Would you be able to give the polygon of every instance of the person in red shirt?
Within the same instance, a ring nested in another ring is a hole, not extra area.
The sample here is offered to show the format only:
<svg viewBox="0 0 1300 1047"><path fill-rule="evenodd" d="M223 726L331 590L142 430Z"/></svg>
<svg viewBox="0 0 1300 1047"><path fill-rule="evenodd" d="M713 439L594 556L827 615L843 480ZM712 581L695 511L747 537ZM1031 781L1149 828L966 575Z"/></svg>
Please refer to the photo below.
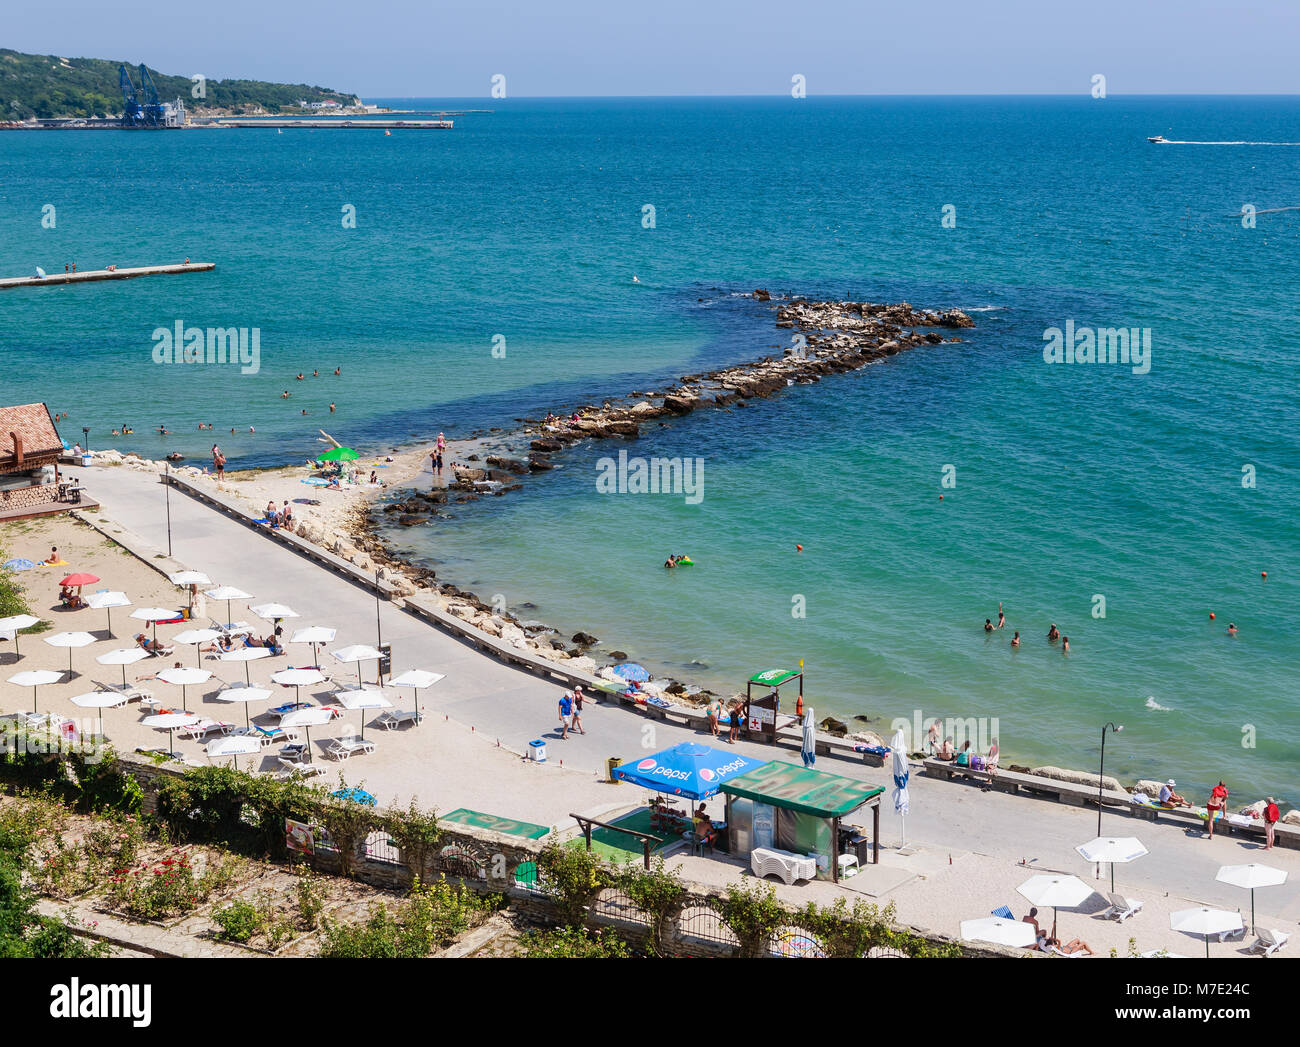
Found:
<svg viewBox="0 0 1300 1047"><path fill-rule="evenodd" d="M1206 805L1207 813L1207 830L1209 838L1213 838L1214 819L1221 815L1225 808L1228 795L1228 790L1223 780L1221 780L1213 789L1210 798Z"/></svg>
<svg viewBox="0 0 1300 1047"><path fill-rule="evenodd" d="M1274 797L1268 796L1263 814L1266 836L1266 849L1272 849L1274 845L1275 826L1280 818L1280 812Z"/></svg>

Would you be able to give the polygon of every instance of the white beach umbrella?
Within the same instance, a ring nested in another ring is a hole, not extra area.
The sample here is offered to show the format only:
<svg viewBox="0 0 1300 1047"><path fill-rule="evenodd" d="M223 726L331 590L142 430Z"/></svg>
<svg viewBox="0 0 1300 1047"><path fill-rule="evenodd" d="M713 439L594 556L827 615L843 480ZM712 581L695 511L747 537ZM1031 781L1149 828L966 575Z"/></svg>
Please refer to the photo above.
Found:
<svg viewBox="0 0 1300 1047"><path fill-rule="evenodd" d="M370 660L377 660L382 658L382 653L375 648L368 645L351 645L335 651L331 652L331 656L336 660L343 663L358 663L358 686L362 685L360 662Z"/></svg>
<svg viewBox="0 0 1300 1047"><path fill-rule="evenodd" d="M122 669L123 686L127 685L125 666L149 657L149 653L137 646L133 648L114 649L96 657L97 663L107 665L120 665Z"/></svg>
<svg viewBox="0 0 1300 1047"><path fill-rule="evenodd" d="M80 707L100 709L125 705L128 701L128 697L118 692L97 690L76 696L71 699L72 703ZM99 734L103 735L103 720L101 711L99 718Z"/></svg>
<svg viewBox="0 0 1300 1047"><path fill-rule="evenodd" d="M93 594L86 598L86 604L90 609L106 609L108 634L112 637L111 616L111 608L131 606L131 600L123 593L119 591L107 591Z"/></svg>
<svg viewBox="0 0 1300 1047"><path fill-rule="evenodd" d="M156 625L158 621L168 621L178 616L175 610L160 608L139 608L131 613L130 618L146 621L151 624L155 643L157 642Z"/></svg>
<svg viewBox="0 0 1300 1047"><path fill-rule="evenodd" d="M419 689L431 686L445 678L445 674L442 674L424 670L409 670L389 680L389 685L394 686L411 688L414 692L416 723L420 723Z"/></svg>
<svg viewBox="0 0 1300 1047"><path fill-rule="evenodd" d="M8 682L20 687L33 686L33 713L36 713L36 689L40 686L57 682L62 678L63 673L50 670L26 670L18 673L8 678Z"/></svg>
<svg viewBox="0 0 1300 1047"><path fill-rule="evenodd" d="M321 645L334 642L337 630L326 627L314 626L296 630L290 639L289 643L306 643L312 645L313 655L313 663L319 666L319 657L316 649L317 645Z"/></svg>
<svg viewBox="0 0 1300 1047"><path fill-rule="evenodd" d="M227 624L232 624L231 602L235 600L247 600L252 599L252 595L242 590L232 586L221 586L205 591L205 595L209 598L227 603Z"/></svg>
<svg viewBox="0 0 1300 1047"><path fill-rule="evenodd" d="M1114 891L1114 863L1127 863L1148 854L1148 849L1136 838L1112 838L1098 837L1084 844L1077 845L1075 849L1088 863L1109 863L1111 868L1111 890Z"/></svg>
<svg viewBox="0 0 1300 1047"><path fill-rule="evenodd" d="M164 713L147 716L140 721L143 725L157 729L166 729L169 734L169 752L174 753L174 730L180 727L189 726L200 722L201 717L191 714Z"/></svg>
<svg viewBox="0 0 1300 1047"><path fill-rule="evenodd" d="M177 634L172 638L173 642L196 646L196 665L201 665L201 645L215 640L222 635L219 631L208 628L200 628L196 629L189 629Z"/></svg>
<svg viewBox="0 0 1300 1047"><path fill-rule="evenodd" d="M169 684L182 686L183 709L188 712L187 706L186 689L189 685L206 683L213 675L210 671L199 668L179 668L173 667L162 671L157 674L157 678Z"/></svg>
<svg viewBox="0 0 1300 1047"><path fill-rule="evenodd" d="M289 668L272 673L271 678L272 682L286 686L293 686L295 690L295 701L300 700L300 687L306 685L308 686L326 681L325 674L314 668Z"/></svg>
<svg viewBox="0 0 1300 1047"><path fill-rule="evenodd" d="M1288 875L1287 871L1256 863L1221 867L1216 875L1217 881L1251 890L1251 929L1255 930L1255 902L1254 893L1256 888L1279 885L1287 881Z"/></svg>
<svg viewBox="0 0 1300 1047"><path fill-rule="evenodd" d="M0 632L12 632L15 645L15 657L21 657L18 645L18 632L37 624L41 619L29 614L19 614L0 619Z"/></svg>
<svg viewBox="0 0 1300 1047"><path fill-rule="evenodd" d="M960 938L970 941L981 941L1012 947L1025 947L1033 945L1036 940L1036 933L1033 925L1022 921L1009 920L999 917L988 917L960 922Z"/></svg>
<svg viewBox="0 0 1300 1047"><path fill-rule="evenodd" d="M295 710L282 717L280 723L283 728L303 727L306 731L307 742L305 751L310 759L311 752L310 727L324 725L333 719L333 713L329 710L322 707L310 707L305 709Z"/></svg>
<svg viewBox="0 0 1300 1047"><path fill-rule="evenodd" d="M248 663L254 660L270 657L272 653L270 649L261 647L241 647L219 655L219 660L234 662L244 662L246 667L246 682L251 684L251 680Z"/></svg>
<svg viewBox="0 0 1300 1047"><path fill-rule="evenodd" d="M279 603L267 603L250 607L251 612L266 620L275 621L273 620L299 617L298 613L287 606Z"/></svg>
<svg viewBox="0 0 1300 1047"><path fill-rule="evenodd" d="M1207 958L1209 957L1209 936L1219 935L1244 929L1239 912L1230 912L1203 907L1177 911L1170 914L1170 925L1173 930L1204 938Z"/></svg>
<svg viewBox="0 0 1300 1047"><path fill-rule="evenodd" d="M1017 892L1028 899L1034 906L1050 906L1054 909L1053 926L1055 930L1056 918L1056 910L1060 908L1075 908L1092 895L1095 891L1079 878L1069 875L1040 874L1032 877L1016 888Z"/></svg>
<svg viewBox="0 0 1300 1047"><path fill-rule="evenodd" d="M805 707L802 724L801 751L801 757L805 767L815 764L816 755L815 742L814 714L812 707Z"/></svg>
<svg viewBox="0 0 1300 1047"><path fill-rule="evenodd" d="M261 748L260 740L247 736L231 735L217 738L207 744L205 748L205 753L209 758L229 756L234 758L234 767L238 771L238 756L257 753Z"/></svg>
<svg viewBox="0 0 1300 1047"><path fill-rule="evenodd" d="M908 788L910 769L907 758L904 734L901 728L895 732L891 744L891 757L894 786L893 799L896 812L899 814L901 823L901 840L900 847L906 846L905 820L910 804L910 796Z"/></svg>
<svg viewBox="0 0 1300 1047"><path fill-rule="evenodd" d="M211 585L211 580L207 575L201 572L190 570L185 570L168 575L169 581L174 585L180 586L199 585Z"/></svg>
<svg viewBox="0 0 1300 1047"><path fill-rule="evenodd" d="M87 646L96 642L96 637L85 631L70 631L56 634L43 639L49 645L68 649L68 676L70 680L73 676L72 659L72 649Z"/></svg>
<svg viewBox="0 0 1300 1047"><path fill-rule="evenodd" d="M343 690L336 695L339 702L350 711L360 711L368 709L384 709L391 708L392 704L379 688L364 688ZM361 738L364 739L365 720L362 716L361 725Z"/></svg>
<svg viewBox="0 0 1300 1047"><path fill-rule="evenodd" d="M250 717L248 705L254 702L264 701L272 698L273 692L267 689L248 686L233 686L221 690L214 696L218 701L244 704L246 713L246 727L250 726Z"/></svg>

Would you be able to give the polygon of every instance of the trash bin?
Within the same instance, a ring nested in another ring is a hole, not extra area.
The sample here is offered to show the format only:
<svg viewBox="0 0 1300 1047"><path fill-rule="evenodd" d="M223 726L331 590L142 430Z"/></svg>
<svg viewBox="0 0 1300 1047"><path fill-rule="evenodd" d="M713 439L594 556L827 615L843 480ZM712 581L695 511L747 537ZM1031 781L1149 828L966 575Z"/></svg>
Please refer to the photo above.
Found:
<svg viewBox="0 0 1300 1047"><path fill-rule="evenodd" d="M857 858L859 868L864 867L871 861L871 847L870 840L867 836L858 834L852 837L849 842L853 852Z"/></svg>
<svg viewBox="0 0 1300 1047"><path fill-rule="evenodd" d="M91 456L87 453L82 455L81 463L83 467L91 467Z"/></svg>
<svg viewBox="0 0 1300 1047"><path fill-rule="evenodd" d="M607 759L607 780L614 784L620 784L620 779L616 778L613 771L622 764L621 758L615 756Z"/></svg>
<svg viewBox="0 0 1300 1047"><path fill-rule="evenodd" d="M546 744L544 740L538 739L529 742L529 755L530 759L536 762L546 762Z"/></svg>

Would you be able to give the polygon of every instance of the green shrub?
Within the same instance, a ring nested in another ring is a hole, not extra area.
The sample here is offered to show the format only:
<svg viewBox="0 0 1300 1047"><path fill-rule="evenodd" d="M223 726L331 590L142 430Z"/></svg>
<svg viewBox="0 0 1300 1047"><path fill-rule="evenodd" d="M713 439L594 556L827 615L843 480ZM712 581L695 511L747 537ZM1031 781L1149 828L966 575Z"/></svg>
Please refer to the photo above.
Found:
<svg viewBox="0 0 1300 1047"><path fill-rule="evenodd" d="M261 909L248 901L240 899L232 902L224 908L213 912L212 919L220 929L220 938L239 943L246 943L263 930L265 925L265 918Z"/></svg>
<svg viewBox="0 0 1300 1047"><path fill-rule="evenodd" d="M628 958L632 954L627 944L611 931L590 930L579 927L563 927L551 930L527 933L521 940L523 955L528 958L577 958L581 959Z"/></svg>

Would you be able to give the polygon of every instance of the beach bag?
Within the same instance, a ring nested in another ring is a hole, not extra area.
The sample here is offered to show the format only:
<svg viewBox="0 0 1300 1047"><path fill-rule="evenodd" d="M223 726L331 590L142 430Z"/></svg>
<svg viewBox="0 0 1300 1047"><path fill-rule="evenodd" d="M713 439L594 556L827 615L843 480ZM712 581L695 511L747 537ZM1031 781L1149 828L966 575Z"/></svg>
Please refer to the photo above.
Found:
<svg viewBox="0 0 1300 1047"><path fill-rule="evenodd" d="M982 770L986 769L985 759L980 754L974 754L970 760L970 765L972 769L978 770Z"/></svg>

